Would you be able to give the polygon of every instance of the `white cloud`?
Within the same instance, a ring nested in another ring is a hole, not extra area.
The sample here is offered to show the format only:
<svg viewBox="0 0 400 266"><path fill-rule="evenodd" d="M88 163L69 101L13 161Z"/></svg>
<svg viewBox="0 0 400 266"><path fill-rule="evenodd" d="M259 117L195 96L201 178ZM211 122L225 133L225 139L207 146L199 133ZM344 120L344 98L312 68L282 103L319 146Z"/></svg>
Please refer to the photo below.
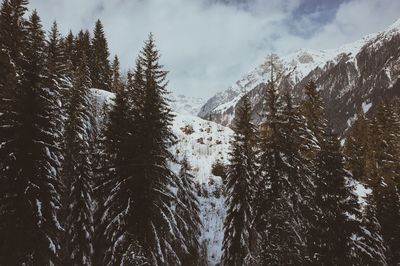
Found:
<svg viewBox="0 0 400 266"><path fill-rule="evenodd" d="M245 73L258 64L271 51L285 53L302 48L331 48L350 41L355 40L368 33L381 30L400 15L400 1L382 0L354 0L341 4L333 21L319 29L308 40L295 34L293 28L310 27L310 20L304 16L294 27L294 22L289 24L293 11L299 6L300 0L281 1L249 0L245 6L227 5L218 3L210 4L210 0L57 0L31 0L31 7L37 8L47 29L56 17L61 30L65 34L71 29L75 32L82 28L92 29L97 18L102 19L109 42L111 52L116 53L121 57L122 65L126 68L133 66L135 58L149 32L153 32L162 55L161 61L170 72L170 89L175 92L190 95L207 97L227 87Z"/></svg>

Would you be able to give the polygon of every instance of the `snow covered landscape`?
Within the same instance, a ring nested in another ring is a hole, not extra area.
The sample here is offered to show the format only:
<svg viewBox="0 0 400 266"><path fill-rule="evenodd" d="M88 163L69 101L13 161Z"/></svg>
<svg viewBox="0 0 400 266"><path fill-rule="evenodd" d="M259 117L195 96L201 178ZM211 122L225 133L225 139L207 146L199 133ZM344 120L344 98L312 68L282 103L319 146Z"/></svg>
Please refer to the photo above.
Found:
<svg viewBox="0 0 400 266"><path fill-rule="evenodd" d="M264 266L268 265L311 266L394 266L400 264L400 17L400 4L390 0L369 0L305 1L180 0L118 1L92 0L81 2L61 0L56 3L33 0L0 0L0 266L102 266ZM359 11L365 19L352 16Z"/></svg>

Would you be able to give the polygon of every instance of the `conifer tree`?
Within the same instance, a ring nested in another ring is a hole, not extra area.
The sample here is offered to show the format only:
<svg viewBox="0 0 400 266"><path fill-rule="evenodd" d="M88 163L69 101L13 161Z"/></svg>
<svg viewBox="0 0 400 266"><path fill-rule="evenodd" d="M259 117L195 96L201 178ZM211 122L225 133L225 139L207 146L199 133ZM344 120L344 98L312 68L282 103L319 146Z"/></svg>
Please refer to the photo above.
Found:
<svg viewBox="0 0 400 266"><path fill-rule="evenodd" d="M302 246L302 240L297 233L300 224L297 219L296 214L291 207L295 191L291 190L292 185L288 170L293 168L288 166L286 156L282 151L284 144L285 134L283 129L285 121L282 111L282 104L277 94L275 84L272 77L267 86L266 105L267 115L266 120L262 126L260 150L260 179L258 183L258 189L255 200L256 212L255 218L257 229L261 238L259 246L258 257L258 263L262 265L300 265L303 258L300 247Z"/></svg>
<svg viewBox="0 0 400 266"><path fill-rule="evenodd" d="M114 58L111 69L111 81L110 85L112 90L115 92L118 90L121 85L120 65L119 59L117 55L115 55Z"/></svg>
<svg viewBox="0 0 400 266"><path fill-rule="evenodd" d="M242 98L242 102L237 112L234 127L234 137L230 155L230 163L228 166L226 187L227 201L226 199L227 214L224 224L224 235L223 246L222 265L242 265L246 258L251 256L250 236L251 224L253 218L252 197L255 192L256 155L255 150L255 127L251 120L251 109L250 102L246 93Z"/></svg>
<svg viewBox="0 0 400 266"><path fill-rule="evenodd" d="M110 91L111 89L111 73L110 63L108 59L109 56L108 45L104 32L103 26L100 20L97 20L95 26L93 34L93 38L91 44L92 49L91 52L90 69L92 82L94 87L100 89Z"/></svg>
<svg viewBox="0 0 400 266"><path fill-rule="evenodd" d="M314 198L315 210L315 218L309 232L309 246L311 265L353 265L356 261L356 256L353 252L355 245L353 238L359 233L360 226L359 221L360 214L356 195L354 193L354 188L351 184L351 177L344 167L344 156L341 154L339 141L335 135L327 130L321 137L321 149L317 154L316 165L315 194Z"/></svg>
<svg viewBox="0 0 400 266"><path fill-rule="evenodd" d="M75 73L68 106L68 118L66 122L65 129L64 158L63 173L64 183L67 189L67 216L65 224L65 254L63 260L65 265L92 265L93 242L93 215L92 211L93 207L92 190L93 174L91 166L91 157L89 144L90 140L89 128L90 122L90 109L89 88L90 84L89 69L83 57L75 72Z"/></svg>
<svg viewBox="0 0 400 266"><path fill-rule="evenodd" d="M46 68L48 72L47 80L46 85L51 91L52 97L54 98L55 108L53 114L61 118L58 125L60 133L63 129L63 123L65 119L64 114L66 110L66 104L68 96L68 92L72 84L72 78L70 73L71 67L70 63L65 55L64 50L62 46L62 39L58 29L57 23L54 22L50 31L47 43L46 44Z"/></svg>
<svg viewBox="0 0 400 266"><path fill-rule="evenodd" d="M185 241L181 243L177 242L178 255L183 266L184 265L198 265L200 259L199 255L200 245L199 241L201 225L199 203L197 198L194 177L190 172L190 166L185 156L180 163L181 166L177 181L176 182L178 190L177 195L176 215L177 227L181 229L182 237L178 239Z"/></svg>
<svg viewBox="0 0 400 266"><path fill-rule="evenodd" d="M75 38L74 41L74 48L73 57L74 55L72 62L74 63L74 67L77 68L81 62L84 57L89 61L84 63L89 64L91 58L92 52L91 42L90 35L89 31L85 31L81 30ZM91 69L89 65L89 74L91 70ZM90 81L93 83L93 80Z"/></svg>
<svg viewBox="0 0 400 266"><path fill-rule="evenodd" d="M151 265L171 265L180 264L179 250L174 249L174 243L184 243L183 239L176 239L183 236L174 219L175 214L170 205L177 199L168 186L175 186L176 175L168 168L168 163L175 160L168 149L175 139L170 130L172 115L166 99L166 72L158 62L159 56L151 34L137 61L141 68L140 78L142 83L143 95L140 106L130 109L127 101L128 97L116 95L114 106L109 115L109 124L106 130L107 149L111 157L112 171L109 178L109 184L112 189L106 203L104 221L107 225L107 235L111 244L106 254L106 264L118 263L130 258L131 254L140 250ZM121 125L128 126L129 130L121 130ZM124 88L121 93L126 94L128 90Z"/></svg>
<svg viewBox="0 0 400 266"><path fill-rule="evenodd" d="M369 173L373 192L377 207L376 212L377 217L382 229L382 233L386 249L386 257L389 265L394 265L400 261L400 201L398 189L399 189L399 153L398 138L400 129L397 115L393 110L390 104L381 101L377 107L373 119L371 129L371 141L372 146L369 155L367 173Z"/></svg>
<svg viewBox="0 0 400 266"><path fill-rule="evenodd" d="M327 123L322 98L319 92L315 83L311 80L305 87L305 99L302 103L302 113L305 117L307 122L307 126L313 135L314 143L309 152L308 151L308 156L310 159L314 159L319 149L319 145L323 142L323 136L327 128Z"/></svg>
<svg viewBox="0 0 400 266"><path fill-rule="evenodd" d="M71 30L68 34L67 36L63 38L62 43L63 52L65 55L65 59L68 64L70 70L72 70L75 68L73 67L77 65L75 53L75 38ZM71 72L69 76L72 76L72 71Z"/></svg>
<svg viewBox="0 0 400 266"><path fill-rule="evenodd" d="M7 235L8 227L12 223L14 218L12 214L17 206L18 200L15 196L13 200L12 197L18 190L18 183L12 181L10 166L14 164L14 157L12 152L14 139L13 138L13 129L15 128L16 118L14 115L16 86L17 79L16 70L6 49L4 44L0 43L0 144L0 215L0 265L13 262L8 253L7 246L16 244L8 242L11 235Z"/></svg>
<svg viewBox="0 0 400 266"><path fill-rule="evenodd" d="M135 185L132 175L134 172L131 161L135 159L134 154L136 148L133 146L135 140L135 136L132 131L133 119L131 115L131 107L129 103L129 96L127 88L122 82L117 64L114 64L113 83L113 89L115 92L115 99L107 116L105 130L104 134L105 138L104 148L107 155L107 170L105 178L98 189L108 195L105 201L103 212L100 224L100 228L105 228L106 240L105 254L102 260L104 265L120 265L123 260L129 259L130 254L136 254L138 246L132 244L137 242L133 236L128 222L130 218L132 210L130 205L132 201L132 189Z"/></svg>
<svg viewBox="0 0 400 266"><path fill-rule="evenodd" d="M170 145L176 140L170 129L173 117L166 96L166 72L159 63L159 53L155 46L154 38L150 35L137 61L141 64L144 92L143 103L139 112L140 118L135 127L140 128L138 140L139 145L137 150L140 155L134 166L137 174L135 184L133 206L135 217L141 217L134 222L134 232L152 262L156 264L176 264L179 259L171 245L179 235L179 230L173 220L173 210L169 207L174 197L168 187L176 178L173 173L168 167L168 162L175 160L169 150Z"/></svg>
<svg viewBox="0 0 400 266"><path fill-rule="evenodd" d="M15 65L17 73L20 75L22 70L22 66L24 59L22 51L24 50L27 43L26 37L27 35L26 31L27 29L27 22L24 15L27 10L28 0L4 0L2 4L0 12L0 32L1 36L0 41L3 45L3 49L8 53L12 61Z"/></svg>
<svg viewBox="0 0 400 266"><path fill-rule="evenodd" d="M366 167L368 154L370 134L370 123L369 121L362 112L358 112L357 118L349 131L345 144L344 148L344 152L346 155L346 168L350 170L352 174L353 178L365 184L369 183L368 179L368 175L366 172Z"/></svg>
<svg viewBox="0 0 400 266"><path fill-rule="evenodd" d="M1 264L10 265L46 265L58 262L59 242L58 236L61 228L58 222L57 212L60 206L59 198L60 184L58 177L59 160L57 117L53 115L54 105L54 98L45 83L47 73L45 65L45 49L44 36L39 17L35 10L25 24L27 28L19 32L26 32L26 36L20 38L26 40L25 45L19 46L18 57L25 60L15 60L16 68L20 69L18 82L15 89L12 111L15 118L12 122L13 136L5 147L13 158L7 158L2 166L2 182L7 184L2 190L2 194L5 198L1 201L3 210L0 227L1 231ZM16 13L26 9L24 1L11 1L11 5ZM21 27L22 17L17 24Z"/></svg>
<svg viewBox="0 0 400 266"><path fill-rule="evenodd" d="M299 254L299 264L305 264L308 260L307 245L306 240L309 227L309 217L313 212L313 191L312 166L313 162L307 157L307 153L316 146L315 145L312 132L308 128L305 118L301 113L300 107L294 106L292 96L289 91L284 94L284 104L282 114L282 123L281 127L282 141L281 153L285 159L283 171L288 179L289 187L286 188L288 192L293 220L292 226L295 230L297 237L296 248Z"/></svg>
<svg viewBox="0 0 400 266"><path fill-rule="evenodd" d="M356 243L358 247L357 254L359 257L359 265L387 265L386 252L386 247L382 235L381 231L381 227L378 220L376 215L377 211L377 207L375 199L373 194L369 194L366 199L366 204L363 210L362 229L359 235L359 237Z"/></svg>

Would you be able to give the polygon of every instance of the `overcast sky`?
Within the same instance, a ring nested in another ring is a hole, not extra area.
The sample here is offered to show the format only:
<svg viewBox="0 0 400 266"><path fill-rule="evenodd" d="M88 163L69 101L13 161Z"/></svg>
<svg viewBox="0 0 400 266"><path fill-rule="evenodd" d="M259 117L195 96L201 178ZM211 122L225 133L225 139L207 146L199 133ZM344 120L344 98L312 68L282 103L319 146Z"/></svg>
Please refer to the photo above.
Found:
<svg viewBox="0 0 400 266"><path fill-rule="evenodd" d="M62 32L66 34L71 28L74 33L83 28L92 30L96 19L101 19L105 27L111 54L116 54L120 56L122 66L125 70L131 67L149 32L153 32L159 49L162 55L161 61L170 72L169 77L170 82L169 89L176 93L193 96L210 97L216 92L226 89L242 75L261 63L270 52L285 54L302 48L319 49L333 48L358 39L367 34L383 30L400 17L400 1L396 0L31 0L30 7L37 9L45 27L49 29L51 22L56 19Z"/></svg>

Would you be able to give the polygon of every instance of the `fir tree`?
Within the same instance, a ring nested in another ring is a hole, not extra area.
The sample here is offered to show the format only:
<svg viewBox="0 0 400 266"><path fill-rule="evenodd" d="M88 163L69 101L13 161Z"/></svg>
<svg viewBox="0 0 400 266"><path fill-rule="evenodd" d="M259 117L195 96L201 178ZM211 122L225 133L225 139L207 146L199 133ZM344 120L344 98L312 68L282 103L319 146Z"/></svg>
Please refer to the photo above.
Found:
<svg viewBox="0 0 400 266"><path fill-rule="evenodd" d="M255 127L251 121L251 109L250 102L246 93L242 98L242 102L237 112L234 127L234 137L230 155L230 163L228 166L226 187L227 201L226 199L227 214L224 224L224 235L223 246L222 265L243 265L243 262L251 256L251 223L253 218L252 197L255 191L255 187L256 155L254 146L255 142Z"/></svg>
<svg viewBox="0 0 400 266"><path fill-rule="evenodd" d="M73 34L70 30L67 36L63 38L62 43L63 52L65 56L65 61L66 61L69 68L71 70L73 70L75 65L77 65L75 51L75 39ZM72 76L72 71L71 71L70 76Z"/></svg>
<svg viewBox="0 0 400 266"><path fill-rule="evenodd" d="M92 244L93 236L92 189L93 175L91 165L91 159L89 147L90 136L88 133L88 128L90 121L90 108L89 89L90 83L88 66L83 58L75 73L68 106L68 117L65 127L65 134L63 176L67 191L67 215L65 227L66 228L64 265L92 265L92 258L93 248Z"/></svg>
<svg viewBox="0 0 400 266"><path fill-rule="evenodd" d="M308 129L306 121L298 106L294 106L291 93L286 92L284 96L284 105L282 113L282 122L281 126L282 142L281 152L284 159L283 171L288 179L289 187L286 188L290 199L290 207L292 212L293 222L292 226L297 234L296 248L299 254L299 264L306 264L308 258L306 238L309 227L309 217L314 212L312 203L313 199L313 195L312 162L306 155L315 145L313 138L312 132Z"/></svg>
<svg viewBox="0 0 400 266"><path fill-rule="evenodd" d="M166 72L159 63L159 54L151 34L141 53L138 61L141 66L142 72L144 97L142 99L143 103L138 111L139 117L135 122L138 138L137 152L138 156L134 164L135 174L135 185L133 191L134 197L132 203L133 217L141 217L133 220L132 227L134 234L150 259L155 264L175 264L180 260L176 255L176 251L172 249L172 244L180 234L173 217L173 211L169 206L175 197L168 188L176 178L173 173L168 167L168 162L175 160L169 150L170 145L176 140L170 129L173 117L166 98Z"/></svg>
<svg viewBox="0 0 400 266"><path fill-rule="evenodd" d="M27 37L26 29L27 31L27 22L24 17L24 15L27 10L28 0L4 0L2 4L0 12L0 32L1 36L0 41L2 43L3 47L10 57L12 62L15 64L17 73L21 76L22 66L25 59L22 52L26 47L27 43L26 37Z"/></svg>
<svg viewBox="0 0 400 266"><path fill-rule="evenodd" d="M62 44L62 39L58 29L57 23L54 22L50 31L48 39L46 46L46 68L48 72L47 80L46 85L51 91L52 96L54 99L54 106L55 108L53 114L57 116L63 120L65 120L64 114L66 110L66 104L67 100L63 100L68 97L68 92L72 84L70 73L70 67L69 61L65 62L66 58ZM60 133L63 129L63 121L60 120L58 126Z"/></svg>
<svg viewBox="0 0 400 266"><path fill-rule="evenodd" d="M378 220L376 215L377 211L377 206L373 194L367 196L366 201L366 205L363 210L362 229L358 238L357 245L358 250L356 251L359 257L359 265L387 265L386 252L386 247L384 243L381 231L381 227Z"/></svg>
<svg viewBox="0 0 400 266"><path fill-rule="evenodd" d="M92 49L90 64L91 79L95 88L111 91L111 72L110 63L108 59L109 56L108 45L104 32L103 26L100 20L97 20L93 34L93 38L91 44Z"/></svg>
<svg viewBox="0 0 400 266"><path fill-rule="evenodd" d="M184 240L184 242L177 242L177 248L182 265L197 265L200 259L199 255L200 245L199 241L201 225L199 203L197 197L194 176L190 174L190 166L185 156L180 163L181 167L176 184L178 188L177 197L176 215L177 227L181 229L182 237L178 240Z"/></svg>
<svg viewBox="0 0 400 266"><path fill-rule="evenodd" d="M389 265L394 265L400 261L400 201L398 189L399 189L399 148L398 143L400 127L398 118L391 105L381 101L375 111L371 128L371 149L369 153L368 166L367 171L370 176L371 183L370 187L372 188L377 207L376 212L377 217L382 229L382 233L385 245L387 246L386 257Z"/></svg>
<svg viewBox="0 0 400 266"><path fill-rule="evenodd" d="M256 212L255 218L257 229L260 235L260 241L258 255L258 263L262 265L300 265L302 260L302 254L299 247L302 246L301 239L297 233L299 224L297 220L296 214L291 207L294 196L291 181L288 170L292 168L287 166L287 159L285 154L281 152L284 146L285 135L283 129L283 125L285 121L282 111L282 104L277 94L275 84L272 77L267 86L266 105L267 115L266 120L262 126L260 150L260 179L258 183L258 189L255 200Z"/></svg>
<svg viewBox="0 0 400 266"><path fill-rule="evenodd" d="M26 24L26 43L18 53L24 60L16 60L20 75L15 91L14 105L11 110L15 115L11 125L13 129L13 136L5 147L12 158L8 157L2 165L2 181L7 184L2 190L3 198L2 202L1 237L1 264L10 265L32 264L37 265L48 265L58 262L59 242L58 235L61 229L58 220L57 210L60 206L59 198L60 184L58 177L59 160L57 117L53 115L54 105L54 99L50 90L45 87L47 73L45 65L45 49L44 36L38 15L35 10ZM11 5L18 10L25 10L24 1L12 1Z"/></svg>
<svg viewBox="0 0 400 266"><path fill-rule="evenodd" d="M92 53L92 49L91 44L90 35L89 31L85 31L81 30L75 38L74 41L74 45L73 58L72 63L73 61L75 69L78 67L84 57L85 59L89 61L84 64L89 64L91 57ZM91 76L91 69L89 66L89 72ZM94 81L90 79L92 83Z"/></svg>
<svg viewBox="0 0 400 266"><path fill-rule="evenodd" d="M103 259L103 265L120 265L123 260L127 260L131 253L136 254L136 246L131 246L138 241L133 237L130 221L133 210L131 205L133 201L133 189L136 185L132 176L134 172L132 165L132 160L134 160L136 139L132 129L133 121L128 91L119 78L119 73L113 73L114 78L113 83L115 94L115 99L107 116L105 130L104 134L105 138L104 148L107 155L107 168L106 177L98 189L108 195L105 201L100 227L105 229L107 245ZM114 71L118 71L115 66Z"/></svg>
<svg viewBox="0 0 400 266"><path fill-rule="evenodd" d="M315 159L316 154L319 150L319 146L323 140L323 136L327 128L327 123L322 99L315 83L311 80L305 87L305 94L306 98L302 103L302 114L305 116L308 128L311 132L314 140L314 144L308 153L308 157L311 159Z"/></svg>
<svg viewBox="0 0 400 266"><path fill-rule="evenodd" d="M351 184L351 177L344 167L344 157L340 151L340 145L339 141L335 135L327 130L321 137L321 149L317 154L316 165L315 194L314 203L316 207L315 219L309 232L309 246L311 265L353 265L356 261L356 254L354 254L355 244L353 240L354 236L359 233L360 226L359 223L359 208L354 189Z"/></svg>
<svg viewBox="0 0 400 266"><path fill-rule="evenodd" d="M368 154L370 134L370 122L361 111L357 116L357 118L349 131L345 144L344 148L344 152L346 155L346 168L350 170L352 174L353 178L365 184L371 183L368 180L368 176L366 172L366 167Z"/></svg>

